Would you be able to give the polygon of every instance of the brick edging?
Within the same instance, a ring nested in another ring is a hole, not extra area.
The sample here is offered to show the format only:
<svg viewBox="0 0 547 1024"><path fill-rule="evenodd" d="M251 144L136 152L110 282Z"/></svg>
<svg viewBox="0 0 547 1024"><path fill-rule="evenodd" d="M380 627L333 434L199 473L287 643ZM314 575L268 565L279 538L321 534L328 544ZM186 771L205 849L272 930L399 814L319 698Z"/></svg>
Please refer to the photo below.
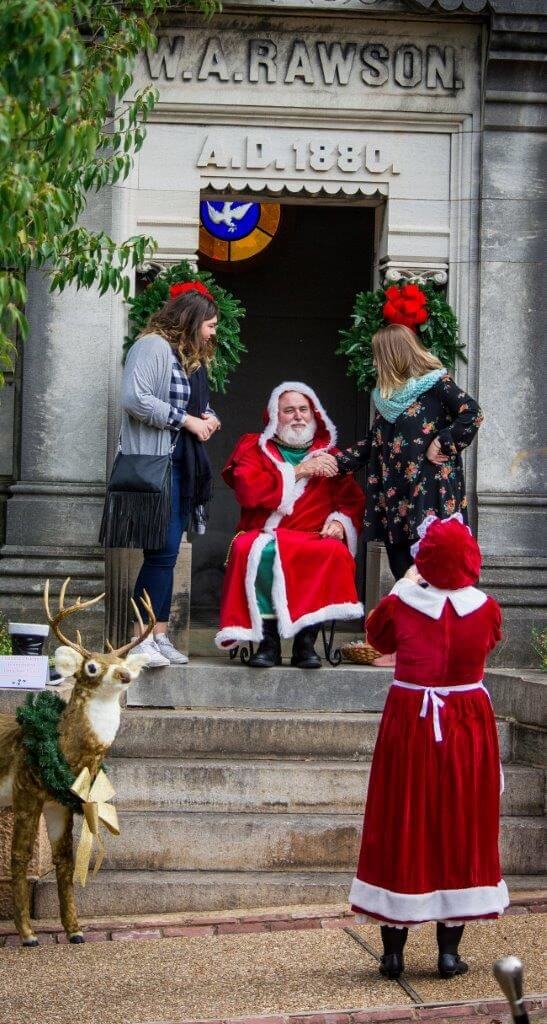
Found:
<svg viewBox="0 0 547 1024"><path fill-rule="evenodd" d="M394 1022L435 1020L440 1021L447 1019L451 1021L461 1019L467 1024L486 1024L485 1018L502 1015L506 1019L509 1013L507 1001L501 1000L483 1000L473 1002L445 1004L427 1004L422 1006L396 1007L375 1009L351 1009L347 1010L288 1014L273 1014L221 1019L217 1018L213 1021L205 1020L186 1020L183 1024L369 1024ZM526 1000L526 1008L530 1013L547 1007L547 997L533 996Z"/></svg>
<svg viewBox="0 0 547 1024"><path fill-rule="evenodd" d="M291 913L285 908L281 911L227 912L216 915L207 912L181 915L179 920L174 914L132 918L100 919L84 922L83 927L87 941L131 941L181 937L195 937L268 933L294 930L329 929L344 928L356 921L351 911L340 912L340 906L330 909L309 907ZM547 913L547 897L539 900L537 894L530 898L516 896L504 915L509 916L526 914ZM35 921L34 926L41 944L63 944L68 941L60 923ZM20 945L12 921L0 922L0 946L12 947ZM334 1024L349 1024L345 1021Z"/></svg>

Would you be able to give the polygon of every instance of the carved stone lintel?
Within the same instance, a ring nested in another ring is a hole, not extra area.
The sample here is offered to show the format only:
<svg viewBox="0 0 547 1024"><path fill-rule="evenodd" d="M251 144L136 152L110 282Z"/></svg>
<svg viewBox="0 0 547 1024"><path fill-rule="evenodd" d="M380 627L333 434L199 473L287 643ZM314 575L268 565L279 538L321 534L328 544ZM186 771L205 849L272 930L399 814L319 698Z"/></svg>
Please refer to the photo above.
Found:
<svg viewBox="0 0 547 1024"><path fill-rule="evenodd" d="M397 284L401 282L410 282L420 284L424 284L427 282L432 282L440 286L446 285L448 281L448 274L446 270L440 269L429 269L419 270L399 269L391 267L385 272L384 279L384 284Z"/></svg>

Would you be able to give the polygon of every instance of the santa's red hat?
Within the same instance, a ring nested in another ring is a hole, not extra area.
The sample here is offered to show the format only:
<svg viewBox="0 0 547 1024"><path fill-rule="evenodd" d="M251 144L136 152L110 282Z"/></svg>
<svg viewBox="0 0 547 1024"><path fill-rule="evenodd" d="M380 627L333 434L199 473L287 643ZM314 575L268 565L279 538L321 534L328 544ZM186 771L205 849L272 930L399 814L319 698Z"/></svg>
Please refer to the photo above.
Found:
<svg viewBox="0 0 547 1024"><path fill-rule="evenodd" d="M482 560L479 546L468 526L464 524L461 514L457 513L443 520L433 516L427 517L418 529L420 539L411 549L417 569L425 581L438 589L449 590L456 590L475 584L479 577Z"/></svg>

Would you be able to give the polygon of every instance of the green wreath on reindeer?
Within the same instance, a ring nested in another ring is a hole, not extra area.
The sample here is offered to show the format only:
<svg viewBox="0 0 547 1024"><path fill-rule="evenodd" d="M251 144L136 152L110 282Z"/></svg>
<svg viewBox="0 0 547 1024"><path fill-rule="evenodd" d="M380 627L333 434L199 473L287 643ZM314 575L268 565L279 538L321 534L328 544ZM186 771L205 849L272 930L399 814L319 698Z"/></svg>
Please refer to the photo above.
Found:
<svg viewBox="0 0 547 1024"><path fill-rule="evenodd" d="M212 391L226 393L230 375L234 372L241 360L242 355L247 351L240 337L240 322L246 312L239 299L216 283L212 274L208 272L198 272L186 261L182 261L161 271L142 293L129 299L129 331L124 343L124 358L145 327L152 315L164 305L177 285L195 282L211 294L219 312L219 322L216 334L216 345L215 354L209 370L209 381Z"/></svg>
<svg viewBox="0 0 547 1024"><path fill-rule="evenodd" d="M414 330L421 342L440 359L442 366L453 369L457 358L466 359L463 354L464 346L459 340L457 317L439 287L432 281L425 281L417 276L400 283L357 294L352 316L353 324L349 329L340 331L341 342L336 354L346 355L348 362L347 375L355 378L358 389L372 391L376 384L376 372L373 364L372 349L372 337L379 330L389 324L401 324Z"/></svg>

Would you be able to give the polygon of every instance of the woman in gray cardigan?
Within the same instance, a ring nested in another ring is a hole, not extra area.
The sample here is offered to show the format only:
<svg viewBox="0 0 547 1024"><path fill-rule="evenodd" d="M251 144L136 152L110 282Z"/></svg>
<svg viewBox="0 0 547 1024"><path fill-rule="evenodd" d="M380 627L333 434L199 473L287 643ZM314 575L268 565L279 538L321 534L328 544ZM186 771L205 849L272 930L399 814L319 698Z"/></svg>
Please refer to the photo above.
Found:
<svg viewBox="0 0 547 1024"><path fill-rule="evenodd" d="M121 451L126 454L165 455L172 449L172 493L171 514L164 547L145 550L143 563L135 587L134 598L137 602L145 589L149 593L157 622L154 633L135 649L149 656L148 667L159 667L171 664L185 664L188 658L174 647L167 633L173 586L174 568L183 534L193 516L198 532L204 532L207 506L211 496L211 471L204 445L221 425L209 403L207 369L213 357L218 312L212 296L200 282L189 282L170 288L171 298L150 320L139 340L132 346L125 365L122 383L122 406Z"/></svg>

